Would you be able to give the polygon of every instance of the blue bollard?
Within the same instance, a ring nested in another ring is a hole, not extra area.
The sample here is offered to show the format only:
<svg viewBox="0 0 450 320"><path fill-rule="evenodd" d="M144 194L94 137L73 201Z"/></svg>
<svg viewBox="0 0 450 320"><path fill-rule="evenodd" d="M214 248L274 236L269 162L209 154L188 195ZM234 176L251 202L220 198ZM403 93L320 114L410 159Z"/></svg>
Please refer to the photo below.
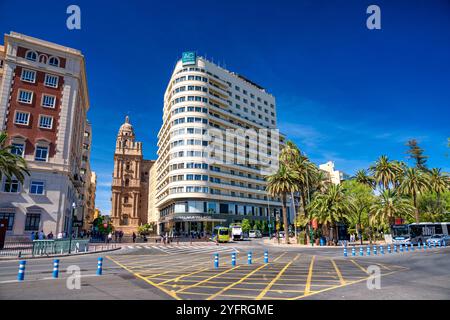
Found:
<svg viewBox="0 0 450 320"><path fill-rule="evenodd" d="M101 257L98 258L97 270L96 275L102 275L102 268L103 258Z"/></svg>
<svg viewBox="0 0 450 320"><path fill-rule="evenodd" d="M236 254L234 251L231 256L232 256L231 259L231 263L234 268L236 265Z"/></svg>
<svg viewBox="0 0 450 320"><path fill-rule="evenodd" d="M422 243L418 242L417 247L418 250L422 249L421 248L421 244Z"/></svg>
<svg viewBox="0 0 450 320"><path fill-rule="evenodd" d="M248 252L248 264L251 265L252 263L252 252Z"/></svg>
<svg viewBox="0 0 450 320"><path fill-rule="evenodd" d="M403 244L400 244L400 252L403 252Z"/></svg>
<svg viewBox="0 0 450 320"><path fill-rule="evenodd" d="M352 256L356 256L356 252L355 247L354 245L352 248Z"/></svg>
<svg viewBox="0 0 450 320"><path fill-rule="evenodd" d="M22 281L24 280L25 272L25 268L26 262L25 260L21 260L19 263L19 269L17 279L18 281Z"/></svg>
<svg viewBox="0 0 450 320"><path fill-rule="evenodd" d="M391 254L392 253L391 249L391 245L389 244L387 247L388 253Z"/></svg>
<svg viewBox="0 0 450 320"><path fill-rule="evenodd" d="M384 254L384 247L380 245L380 252L383 256Z"/></svg>
<svg viewBox="0 0 450 320"><path fill-rule="evenodd" d="M367 256L370 256L370 250L371 252L370 247L371 246L367 246L367 253L366 251Z"/></svg>
<svg viewBox="0 0 450 320"><path fill-rule="evenodd" d="M433 241L433 247L436 248L436 241Z"/></svg>
<svg viewBox="0 0 450 320"><path fill-rule="evenodd" d="M439 241L438 244L439 247L441 247L441 241Z"/></svg>
<svg viewBox="0 0 450 320"><path fill-rule="evenodd" d="M410 247L411 247L411 251L414 251L414 246L411 242Z"/></svg>
<svg viewBox="0 0 450 320"><path fill-rule="evenodd" d="M215 268L219 268L219 255L217 252L214 256L214 266Z"/></svg>
<svg viewBox="0 0 450 320"><path fill-rule="evenodd" d="M267 249L264 253L264 263L268 263L269 262L268 253L268 252Z"/></svg>
<svg viewBox="0 0 450 320"><path fill-rule="evenodd" d="M443 243L443 247L446 247L446 242L444 238L442 245Z"/></svg>
<svg viewBox="0 0 450 320"><path fill-rule="evenodd" d="M348 248L344 247L344 257L347 257L347 249Z"/></svg>
<svg viewBox="0 0 450 320"><path fill-rule="evenodd" d="M364 251L362 245L360 248L359 255L362 256L364 255Z"/></svg>
<svg viewBox="0 0 450 320"><path fill-rule="evenodd" d="M54 259L53 262L53 272L52 277L54 278L58 278L59 272L59 259Z"/></svg>
<svg viewBox="0 0 450 320"><path fill-rule="evenodd" d="M408 244L406 242L405 247L405 252L408 252L409 250Z"/></svg>
<svg viewBox="0 0 450 320"><path fill-rule="evenodd" d="M427 250L427 248L426 241L423 245L423 249L426 250Z"/></svg>
<svg viewBox="0 0 450 320"><path fill-rule="evenodd" d="M394 252L397 253L398 249L397 251L397 246L398 245L394 244Z"/></svg>
<svg viewBox="0 0 450 320"><path fill-rule="evenodd" d="M374 255L377 255L377 247L375 244L373 247L373 251Z"/></svg>

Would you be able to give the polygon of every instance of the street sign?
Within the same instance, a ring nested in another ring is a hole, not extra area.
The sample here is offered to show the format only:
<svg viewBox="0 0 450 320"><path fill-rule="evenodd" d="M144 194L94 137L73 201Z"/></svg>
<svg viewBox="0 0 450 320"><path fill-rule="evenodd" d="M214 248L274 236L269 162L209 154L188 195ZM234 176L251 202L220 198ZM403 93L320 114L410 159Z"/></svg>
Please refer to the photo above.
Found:
<svg viewBox="0 0 450 320"><path fill-rule="evenodd" d="M72 226L75 227L82 227L83 223L83 221L73 221L73 222Z"/></svg>

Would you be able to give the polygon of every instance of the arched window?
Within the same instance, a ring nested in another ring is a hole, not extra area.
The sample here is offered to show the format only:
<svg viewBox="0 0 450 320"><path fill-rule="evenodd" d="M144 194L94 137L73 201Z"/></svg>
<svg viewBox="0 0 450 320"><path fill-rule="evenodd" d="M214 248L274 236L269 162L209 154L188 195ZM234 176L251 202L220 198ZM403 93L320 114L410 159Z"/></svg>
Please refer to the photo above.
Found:
<svg viewBox="0 0 450 320"><path fill-rule="evenodd" d="M33 61L36 61L37 57L37 53L33 51L29 50L31 51L27 51L26 55L26 59Z"/></svg>
<svg viewBox="0 0 450 320"><path fill-rule="evenodd" d="M49 65L57 67L59 67L59 59L56 57L50 57L49 61Z"/></svg>
<svg viewBox="0 0 450 320"><path fill-rule="evenodd" d="M122 217L122 225L128 225L129 221L128 223L128 215L126 214L125 213Z"/></svg>

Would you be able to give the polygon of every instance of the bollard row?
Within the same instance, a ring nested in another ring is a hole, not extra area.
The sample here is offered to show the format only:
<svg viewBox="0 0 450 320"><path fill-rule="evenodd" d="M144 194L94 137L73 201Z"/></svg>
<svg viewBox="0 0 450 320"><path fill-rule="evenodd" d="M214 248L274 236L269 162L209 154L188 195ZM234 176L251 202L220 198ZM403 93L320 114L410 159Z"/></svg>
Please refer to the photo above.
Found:
<svg viewBox="0 0 450 320"><path fill-rule="evenodd" d="M415 251L415 248L413 244L399 244L401 245L394 244L393 247L390 244L386 246L388 254L394 253L403 252ZM376 245L371 246L369 245L366 248L366 256L370 256L372 252L374 256L375 255L385 255L385 250L383 245L379 245L378 249ZM434 242L428 246L425 242L422 246L419 242L416 250L426 250L430 247L436 248L437 247L441 248L442 247L446 247L445 241L438 243ZM347 247L344 245L343 252L343 256L347 258L348 254ZM356 249L354 245L351 250L351 255L356 257ZM359 251L359 256L364 256L364 249L361 245Z"/></svg>
<svg viewBox="0 0 450 320"><path fill-rule="evenodd" d="M19 263L19 268L17 278L18 281L21 282L25 280L25 272L26 260L21 260ZM59 276L59 270L60 260L58 259L54 259L53 261L52 278L57 279ZM97 261L97 268L96 275L102 275L102 271L103 259L102 257L99 257Z"/></svg>
<svg viewBox="0 0 450 320"><path fill-rule="evenodd" d="M237 265L237 254L236 252L232 252L231 255L231 266L234 267ZM213 257L214 264L214 268L219 268L219 253L215 253ZM247 254L247 264L250 265L253 263L253 254L250 250ZM265 250L264 253L264 262L265 264L269 263L269 255L267 250Z"/></svg>

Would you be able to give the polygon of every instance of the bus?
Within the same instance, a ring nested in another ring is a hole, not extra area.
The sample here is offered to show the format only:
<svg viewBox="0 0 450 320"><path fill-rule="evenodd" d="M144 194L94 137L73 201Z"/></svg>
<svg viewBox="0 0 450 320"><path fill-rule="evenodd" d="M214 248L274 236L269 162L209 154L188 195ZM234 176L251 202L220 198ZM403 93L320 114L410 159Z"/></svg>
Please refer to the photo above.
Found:
<svg viewBox="0 0 450 320"><path fill-rule="evenodd" d="M234 241L239 240L243 240L243 234L242 225L239 223L234 223L230 224L230 225L232 240Z"/></svg>
<svg viewBox="0 0 450 320"><path fill-rule="evenodd" d="M450 227L450 222L440 222L436 223L426 222L422 222L420 223L394 225L391 226L392 235L392 239L394 244L411 244L416 245L420 243L422 246L426 241L427 239L436 234L449 235Z"/></svg>
<svg viewBox="0 0 450 320"><path fill-rule="evenodd" d="M214 239L217 239L217 242L225 243L230 241L230 229L226 227L220 226L219 226L215 228L214 233Z"/></svg>

